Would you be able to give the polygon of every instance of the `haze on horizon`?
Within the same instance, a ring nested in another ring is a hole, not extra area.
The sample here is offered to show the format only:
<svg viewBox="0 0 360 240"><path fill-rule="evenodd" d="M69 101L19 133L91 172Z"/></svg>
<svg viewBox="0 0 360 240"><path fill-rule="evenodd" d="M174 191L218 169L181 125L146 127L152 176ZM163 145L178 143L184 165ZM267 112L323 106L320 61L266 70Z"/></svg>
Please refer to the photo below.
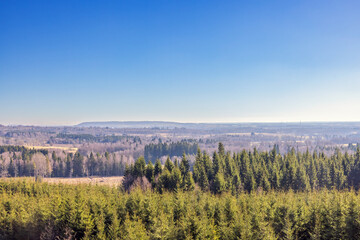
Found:
<svg viewBox="0 0 360 240"><path fill-rule="evenodd" d="M0 124L45 125L71 125L91 121L167 121L205 123L210 122L265 122L360 121L360 39L359 16L360 1L270 1L266 2L242 1L161 1L92 1L87 3L67 1L0 1L0 8L0 76Z"/></svg>

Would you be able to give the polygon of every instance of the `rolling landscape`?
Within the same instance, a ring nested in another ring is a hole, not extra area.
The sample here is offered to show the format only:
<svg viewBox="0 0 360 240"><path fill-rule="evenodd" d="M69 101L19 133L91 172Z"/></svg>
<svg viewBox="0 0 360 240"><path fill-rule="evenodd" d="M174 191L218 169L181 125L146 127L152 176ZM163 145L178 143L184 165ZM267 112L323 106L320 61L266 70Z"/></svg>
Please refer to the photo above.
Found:
<svg viewBox="0 0 360 240"><path fill-rule="evenodd" d="M360 27L360 2L352 0L256 1L211 0L187 1L145 0L123 1L73 1L13 0L0 3L0 240L193 240L360 240Z"/></svg>

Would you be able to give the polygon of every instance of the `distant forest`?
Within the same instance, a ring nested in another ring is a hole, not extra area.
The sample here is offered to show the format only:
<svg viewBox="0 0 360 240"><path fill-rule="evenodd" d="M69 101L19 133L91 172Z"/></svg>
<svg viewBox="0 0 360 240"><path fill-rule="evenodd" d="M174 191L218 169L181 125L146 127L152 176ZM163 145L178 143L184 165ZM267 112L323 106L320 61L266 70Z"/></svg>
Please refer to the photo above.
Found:
<svg viewBox="0 0 360 240"><path fill-rule="evenodd" d="M72 153L61 152L57 154L56 152L50 152L44 149L29 149L22 146L0 146L0 154L6 154L0 156L0 176L18 177L25 176L58 177L73 177L96 176L124 176L125 166L126 162L122 156L114 153L104 152L103 154L91 152L87 155L80 152ZM195 154L197 150L197 144L183 141L169 144L164 143L145 145L147 156L156 156L157 159L165 155L171 156L180 156L184 153L189 154ZM58 136L74 140L77 139L81 141L87 139L99 140L92 135L86 134L68 134ZM102 141L109 141L113 138L121 137L126 138L126 136L106 136L105 138L101 137ZM128 138L132 141L142 141L136 138Z"/></svg>
<svg viewBox="0 0 360 240"><path fill-rule="evenodd" d="M49 142L53 142L65 144L73 143L74 141L81 142L87 142L108 143L115 143L122 140L126 139L128 141L133 141L134 143L139 142L141 145L141 140L139 137L122 135L120 136L116 135L96 136L95 136L91 134L74 134L62 133L58 133L55 137L51 137L49 141Z"/></svg>
<svg viewBox="0 0 360 240"><path fill-rule="evenodd" d="M1 176L17 177L22 176L63 177L104 176L120 176L125 175L124 186L129 189L137 185L150 187L160 192L181 189L192 190L197 184L202 190L217 193L229 191L235 193L243 191L249 192L260 189L267 191L272 190L286 190L305 191L326 188L347 189L352 188L359 189L360 183L360 148L353 154L344 153L337 151L329 156L320 152L297 152L293 149L288 153L281 155L276 145L271 151L245 150L236 153L226 152L223 144L219 143L218 150L210 154L197 148L194 162L190 162L183 151L183 157L173 161L168 157L163 166L160 160L146 162L144 157L138 158L134 163L129 165L123 161L121 157L107 152L103 154L93 153L84 156L78 152L65 154L63 151L59 157L55 152L50 153L46 150L38 150L30 149L20 146L0 146L0 172ZM178 146L185 146L192 151L196 144L180 143ZM177 148L166 147L167 151L178 149L184 150L182 147ZM153 146L177 146L177 145L158 144Z"/></svg>
<svg viewBox="0 0 360 240"><path fill-rule="evenodd" d="M80 177L97 175L98 176L122 176L124 173L125 165L120 156L120 158L113 154L106 152L103 154L95 153L97 154L90 153L90 156L84 156L78 152L74 153L67 153L61 152L61 156L58 156L55 152L49 153L48 150L36 149L29 149L22 146L0 146L0 153L5 153L9 156L5 159L2 154L0 157L0 176L7 177L37 176L46 177Z"/></svg>
<svg viewBox="0 0 360 240"><path fill-rule="evenodd" d="M168 144L166 143L161 143L161 142L156 144L152 143L145 146L144 155L146 161L148 162L150 161L154 163L156 159L157 159L163 156L169 156L170 158L176 156L182 156L183 153L193 155L191 154L196 154L198 146L198 145L199 144L186 141L182 141L178 142L172 142Z"/></svg>

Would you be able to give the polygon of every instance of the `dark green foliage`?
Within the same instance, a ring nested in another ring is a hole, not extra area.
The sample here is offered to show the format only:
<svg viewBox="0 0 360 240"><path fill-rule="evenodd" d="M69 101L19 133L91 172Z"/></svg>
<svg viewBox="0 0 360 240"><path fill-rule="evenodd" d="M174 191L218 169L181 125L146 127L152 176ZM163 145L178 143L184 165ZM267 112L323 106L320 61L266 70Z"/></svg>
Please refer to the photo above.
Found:
<svg viewBox="0 0 360 240"><path fill-rule="evenodd" d="M162 173L162 167L161 163L159 159L157 159L155 163L154 174L155 177Z"/></svg>
<svg viewBox="0 0 360 240"><path fill-rule="evenodd" d="M226 190L226 186L224 178L224 175L220 172L218 172L215 177L212 187L212 191L216 194L222 193L222 192Z"/></svg>
<svg viewBox="0 0 360 240"><path fill-rule="evenodd" d="M187 141L182 141L178 142L171 142L170 144L164 143L159 142L158 144L153 144L153 143L146 145L145 146L144 155L147 162L150 161L154 162L157 159L163 156L168 156L172 157L177 156L181 156L183 153L188 154L195 154L197 150L198 146L196 143L191 143Z"/></svg>
<svg viewBox="0 0 360 240"><path fill-rule="evenodd" d="M76 152L73 161L73 176L76 177L80 177L84 176L84 171L83 160L83 156L78 152Z"/></svg>
<svg viewBox="0 0 360 240"><path fill-rule="evenodd" d="M146 167L146 176L149 182L152 182L154 179L154 167L152 163L150 161L149 163Z"/></svg>
<svg viewBox="0 0 360 240"><path fill-rule="evenodd" d="M219 194L223 192L230 192L233 194L237 194L243 191L250 192L255 191L260 189L265 191L276 190L281 190L308 191L325 188L347 189L353 187L357 190L360 186L360 150L353 156L348 154L342 155L339 151L329 157L322 154L296 153L294 149L284 155L277 154L276 145L271 152L258 152L255 148L253 152L244 152L231 154L230 152L225 153L224 147L220 142L219 147L219 152L213 152L212 161L206 152L202 152L198 148L192 172L189 162L184 152L180 165L172 163L169 156L165 162L163 174L160 161L156 161L154 170L149 170L148 180L153 183L153 187L161 192L165 190L173 191L178 189L189 190L193 189L193 181L204 191L211 190L214 194ZM139 175L136 169L139 159L135 163L135 172L131 173L134 178L139 177L145 174ZM144 158L141 158L141 170L146 168ZM152 171L154 172L154 181L150 180ZM152 163L149 163L149 169L153 168ZM355 159L353 164L351 158Z"/></svg>
<svg viewBox="0 0 360 240"><path fill-rule="evenodd" d="M134 168L132 175L135 177L141 177L145 175L146 163L144 158L142 157L139 158L135 161Z"/></svg>
<svg viewBox="0 0 360 240"><path fill-rule="evenodd" d="M35 153L39 152L45 155L49 154L48 153L48 150L42 149L29 149L22 146L4 145L6 146L0 146L0 154L1 154L5 152L21 152L23 156L23 160L25 155L33 155Z"/></svg>

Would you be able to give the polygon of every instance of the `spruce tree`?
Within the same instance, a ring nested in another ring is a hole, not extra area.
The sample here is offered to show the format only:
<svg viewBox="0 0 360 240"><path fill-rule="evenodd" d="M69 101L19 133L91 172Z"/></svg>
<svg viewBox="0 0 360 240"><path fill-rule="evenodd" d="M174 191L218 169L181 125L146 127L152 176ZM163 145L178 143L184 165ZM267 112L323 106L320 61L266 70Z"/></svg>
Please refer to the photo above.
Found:
<svg viewBox="0 0 360 240"><path fill-rule="evenodd" d="M161 163L159 159L157 159L155 163L154 171L154 175L155 177L162 173L162 167Z"/></svg>

